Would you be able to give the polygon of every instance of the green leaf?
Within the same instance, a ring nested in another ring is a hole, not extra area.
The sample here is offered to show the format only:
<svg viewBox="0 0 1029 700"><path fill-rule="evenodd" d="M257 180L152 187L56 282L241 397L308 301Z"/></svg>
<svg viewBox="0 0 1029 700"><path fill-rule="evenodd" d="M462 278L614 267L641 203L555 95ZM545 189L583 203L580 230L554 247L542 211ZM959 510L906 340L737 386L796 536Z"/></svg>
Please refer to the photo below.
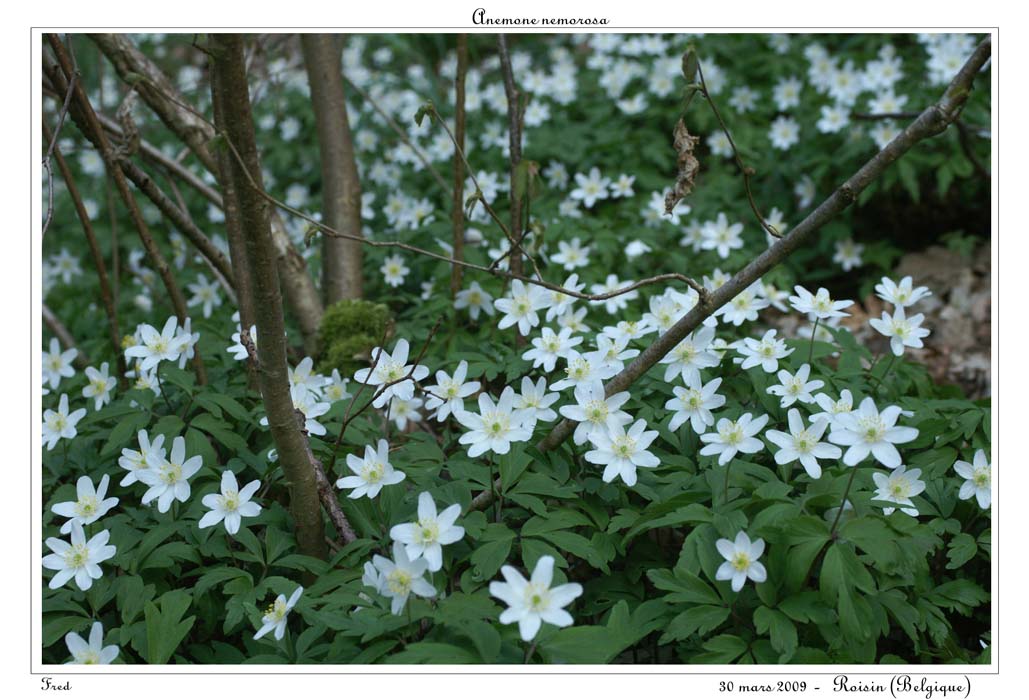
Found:
<svg viewBox="0 0 1029 700"><path fill-rule="evenodd" d="M137 434L138 430L148 425L149 416L145 412L137 411L120 420L112 430L100 454L102 458L114 453L124 446Z"/></svg>
<svg viewBox="0 0 1029 700"><path fill-rule="evenodd" d="M219 442L234 452L239 453L250 453L249 444L224 421L219 420L209 413L203 413L191 419L190 426L206 432Z"/></svg>
<svg viewBox="0 0 1029 700"><path fill-rule="evenodd" d="M84 638L88 637L88 631L91 626L91 619L80 615L70 616L63 616L45 615L42 627L42 639L43 647L49 647L57 643L64 638L66 634L73 631L78 632ZM67 651L62 649L60 653L67 656Z"/></svg>
<svg viewBox="0 0 1029 700"><path fill-rule="evenodd" d="M686 639L695 634L703 636L714 630L728 618L730 611L726 605L701 605L690 608L679 614L669 623L665 632L659 641L660 645L673 641Z"/></svg>
<svg viewBox="0 0 1029 700"><path fill-rule="evenodd" d="M969 533L961 533L954 537L949 546L947 555L950 560L946 567L948 569L958 569L973 558L976 554L978 550L978 544L975 539Z"/></svg>
<svg viewBox="0 0 1029 700"><path fill-rule="evenodd" d="M195 381L193 373L189 371L183 370L166 362L160 365L159 373L162 380L171 384L181 389L188 396L192 396L195 386Z"/></svg>
<svg viewBox="0 0 1029 700"><path fill-rule="evenodd" d="M479 655L471 650L453 644L423 641L408 645L405 649L385 659L385 663L396 664L470 664L479 662Z"/></svg>
<svg viewBox="0 0 1029 700"><path fill-rule="evenodd" d="M663 570L651 570L647 572L647 576L658 589L672 592L664 597L669 603L684 603L717 605L722 602L717 592L710 586L697 576L680 567L676 567L673 571Z"/></svg>
<svg viewBox="0 0 1029 700"><path fill-rule="evenodd" d="M145 585L141 576L123 575L117 578L115 584L117 591L117 607L121 614L122 624L131 625L143 612L144 605L154 598L156 588L154 584Z"/></svg>
<svg viewBox="0 0 1029 700"><path fill-rule="evenodd" d="M703 646L706 652L693 657L690 662L713 664L725 664L733 662L745 653L747 649L747 643L736 635L723 634L708 640Z"/></svg>
<svg viewBox="0 0 1029 700"><path fill-rule="evenodd" d="M172 590L161 596L156 603L146 602L145 610L147 649L145 660L151 664L164 664L171 658L180 643L188 633L194 624L195 616L182 619L192 602L192 597L186 592L179 590Z"/></svg>
<svg viewBox="0 0 1029 700"><path fill-rule="evenodd" d="M507 560L514 540L514 533L510 531L510 537L483 544L473 552L470 558L475 578L480 581L491 579Z"/></svg>
<svg viewBox="0 0 1029 700"><path fill-rule="evenodd" d="M798 644L798 636L796 627L792 621L780 611L761 606L754 612L754 622L756 631L760 634L769 634L771 643L774 649L780 653L779 663L788 663L796 651Z"/></svg>
<svg viewBox="0 0 1029 700"><path fill-rule="evenodd" d="M252 585L253 580L250 574L244 570L227 566L221 566L209 570L202 575L194 585L193 592L194 597L200 598L215 585L238 578L246 578Z"/></svg>

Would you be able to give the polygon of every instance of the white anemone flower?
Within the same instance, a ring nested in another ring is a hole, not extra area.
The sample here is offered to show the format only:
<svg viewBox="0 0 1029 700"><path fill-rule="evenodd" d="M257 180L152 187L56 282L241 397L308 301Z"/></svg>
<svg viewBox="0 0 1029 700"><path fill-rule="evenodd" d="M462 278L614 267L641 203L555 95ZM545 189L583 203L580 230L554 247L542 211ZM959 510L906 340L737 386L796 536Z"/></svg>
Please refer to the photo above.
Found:
<svg viewBox="0 0 1029 700"><path fill-rule="evenodd" d="M631 415L619 409L630 397L629 392L620 392L606 398L603 382L599 380L586 384L576 386L574 393L576 404L563 406L559 409L560 414L567 419L578 422L573 437L574 444L583 445L596 434L609 433L619 426L623 426L631 422Z"/></svg>
<svg viewBox="0 0 1029 700"><path fill-rule="evenodd" d="M273 604L267 608L262 618L262 625L254 636L254 640L259 639L269 632L274 631L275 640L281 640L285 634L288 615L297 603L304 590L302 586L298 586L287 601L285 595L279 594Z"/></svg>
<svg viewBox="0 0 1029 700"><path fill-rule="evenodd" d="M762 430L768 421L769 417L764 415L754 418L748 411L735 421L725 418L719 419L716 426L717 432L702 434L699 439L706 444L700 451L701 456L719 455L718 464L725 465L739 452L750 454L762 451L765 447L763 442L755 436Z"/></svg>
<svg viewBox="0 0 1029 700"><path fill-rule="evenodd" d="M788 421L790 433L774 430L766 431L765 436L780 448L774 455L777 464L786 464L799 460L804 469L812 479L820 478L822 471L817 459L838 459L842 454L842 450L837 446L820 441L829 424L828 420L823 418L812 422L810 428L806 427L798 409L793 408L788 411Z"/></svg>
<svg viewBox="0 0 1029 700"><path fill-rule="evenodd" d="M119 646L113 645L103 646L103 627L101 622L95 621L91 627L88 642L75 632L69 632L65 637L65 643L73 659L66 664L100 665L111 664L119 654Z"/></svg>
<svg viewBox="0 0 1029 700"><path fill-rule="evenodd" d="M901 465L901 457L895 445L910 442L918 437L918 429L894 425L903 411L897 406L889 406L880 413L871 397L866 397L857 409L849 414L837 415L836 424L829 435L829 441L848 448L843 457L844 465L855 466L871 454L875 459L888 468L893 469Z"/></svg>
<svg viewBox="0 0 1029 700"><path fill-rule="evenodd" d="M880 283L875 286L876 295L898 308L907 307L932 294L928 287L923 286L913 287L912 276L905 276L898 284L887 277L883 277Z"/></svg>
<svg viewBox="0 0 1029 700"><path fill-rule="evenodd" d="M744 531L740 531L734 541L726 539L720 539L715 543L718 551L726 561L722 563L716 573L716 580L731 580L731 587L734 592L739 592L748 578L758 583L765 581L767 577L766 569L758 560L764 551L764 541L760 538L751 542L749 537Z"/></svg>
<svg viewBox="0 0 1029 700"><path fill-rule="evenodd" d="M43 412L42 438L47 450L51 450L62 439L71 439L77 436L76 424L86 415L86 408L81 408L69 413L68 399L66 394L61 394L57 411L48 409Z"/></svg>
<svg viewBox="0 0 1029 700"><path fill-rule="evenodd" d="M691 425L693 430L699 435L707 426L714 425L715 420L711 411L724 405L726 401L725 396L716 393L722 382L722 378L716 378L704 385L696 376L686 383L686 387L673 387L674 398L668 400L665 405L665 409L675 411L669 425L669 430L673 432L688 421Z"/></svg>
<svg viewBox="0 0 1029 700"><path fill-rule="evenodd" d="M531 416L529 410L518 410L514 408L516 396L513 387L507 386L496 403L487 393L481 393L478 398L479 414L461 410L455 416L459 423L470 430L459 438L460 444L468 445L468 456L476 457L488 451L498 454L508 454L511 443L527 441L531 438L531 430L525 425Z"/></svg>
<svg viewBox="0 0 1029 700"><path fill-rule="evenodd" d="M353 378L358 382L378 387L397 382L378 392L372 405L376 408L383 408L394 395L403 400L410 400L414 394L414 382L424 380L429 374L428 368L422 365L407 365L410 347L407 339L399 339L396 344L392 354L386 352L385 348L374 347L370 356L374 364L372 368L363 368L356 371Z"/></svg>
<svg viewBox="0 0 1029 700"><path fill-rule="evenodd" d="M634 486L637 481L637 468L656 468L660 463L658 458L646 449L658 435L658 431L647 431L645 420L639 419L626 431L624 425L616 424L607 432L601 431L594 432L590 439L596 449L588 451L584 456L587 461L604 467L602 479L605 483L610 483L619 476L627 486Z"/></svg>
<svg viewBox="0 0 1029 700"><path fill-rule="evenodd" d="M138 480L151 487L143 495L142 502L145 506L156 498L158 502L158 511L162 513L167 512L174 500L185 502L189 499L191 491L188 480L202 468L202 457L198 454L186 460L185 441L181 435L174 439L170 456L154 469L143 471L138 474Z"/></svg>
<svg viewBox="0 0 1029 700"><path fill-rule="evenodd" d="M242 517L257 517L261 511L261 506L251 500L260 487L260 480L253 480L240 490L234 473L227 469L221 474L220 493L204 495L201 503L210 510L199 521L198 526L201 530L224 521L226 530L229 535L235 535L239 530Z"/></svg>
<svg viewBox="0 0 1029 700"><path fill-rule="evenodd" d="M359 458L354 454L347 455L346 462L353 475L340 478L335 482L338 489L352 489L347 497L354 499L366 496L370 499L375 498L384 486L396 484L404 480L406 474L394 469L389 460L389 445L385 439L380 439L374 449L371 445L365 446L364 458Z"/></svg>
<svg viewBox="0 0 1029 700"><path fill-rule="evenodd" d="M77 522L73 522L71 530L70 543L56 538L47 538L46 543L53 553L43 557L42 563L45 568L58 570L49 583L49 588L53 590L62 586L68 581L74 579L76 585L82 592L91 588L93 580L101 578L103 574L99 564L116 555L116 547L108 544L110 532L106 529L95 535L87 541L82 526Z"/></svg>
<svg viewBox="0 0 1029 700"><path fill-rule="evenodd" d="M436 596L436 589L423 577L428 567L428 561L423 558L410 559L403 544L396 542L393 547L393 561L379 555L374 555L370 571L367 563L362 581L366 585L373 587L381 594L391 598L391 612L395 615L401 614L411 593L428 599Z"/></svg>
<svg viewBox="0 0 1029 700"><path fill-rule="evenodd" d="M878 472L871 474L877 488L875 499L894 503L901 506L900 511L915 518L918 514L918 510L910 499L925 490L925 483L918 478L922 472L919 468L908 471L904 465L900 465L888 475ZM883 511L886 516L891 514L896 508L883 506Z"/></svg>
<svg viewBox="0 0 1029 700"><path fill-rule="evenodd" d="M80 476L76 483L77 497L76 501L61 502L53 505L51 509L55 514L70 519L60 527L61 534L67 534L71 532L73 524L88 525L95 522L113 508L119 501L117 497L105 498L109 482L109 476L105 473L101 478L98 486L94 487L92 480L87 476Z"/></svg>
<svg viewBox="0 0 1029 700"><path fill-rule="evenodd" d="M869 319L869 324L880 333L890 339L890 347L895 356L903 355L905 347L918 348L923 348L922 339L930 334L929 330L920 326L924 319L924 314L920 314L907 318L904 307L897 307L892 316L883 310L881 319Z"/></svg>
<svg viewBox="0 0 1029 700"><path fill-rule="evenodd" d="M980 507L984 509L989 508L991 504L991 493L992 469L984 450L978 449L975 453L971 464L961 460L955 461L954 468L959 475L966 480L962 485L958 495L960 499L965 500L970 498L974 495Z"/></svg>
<svg viewBox="0 0 1029 700"><path fill-rule="evenodd" d="M571 626L574 621L570 614L563 609L583 593L583 587L577 583L569 583L552 587L554 563L553 556L545 555L539 558L529 580L513 567L506 565L500 569L505 581L491 581L489 588L490 594L504 602L508 607L500 616L499 621L503 624L518 623L521 640L528 642L535 638L543 622L560 627Z"/></svg>
<svg viewBox="0 0 1029 700"><path fill-rule="evenodd" d="M417 522L400 524L391 528L389 537L405 546L407 554L412 561L423 557L426 561L430 572L439 571L442 567L442 545L450 544L458 541L464 537L465 532L463 527L454 525L462 510L460 504L453 504L439 514L432 496L427 492L421 492L418 499Z"/></svg>
<svg viewBox="0 0 1029 700"><path fill-rule="evenodd" d="M478 381L466 382L468 364L466 360L461 360L452 377L442 370L436 372L436 385L425 386L425 391L430 394L425 404L426 409L436 409L436 420L443 422L451 415L464 410L464 399L470 396L479 390L481 385Z"/></svg>
<svg viewBox="0 0 1029 700"><path fill-rule="evenodd" d="M766 391L769 394L781 397L780 404L781 408L787 408L799 400L803 403L814 403L812 392L824 387L824 380L809 380L811 366L805 362L794 375L784 369L776 373L781 384L769 386Z"/></svg>

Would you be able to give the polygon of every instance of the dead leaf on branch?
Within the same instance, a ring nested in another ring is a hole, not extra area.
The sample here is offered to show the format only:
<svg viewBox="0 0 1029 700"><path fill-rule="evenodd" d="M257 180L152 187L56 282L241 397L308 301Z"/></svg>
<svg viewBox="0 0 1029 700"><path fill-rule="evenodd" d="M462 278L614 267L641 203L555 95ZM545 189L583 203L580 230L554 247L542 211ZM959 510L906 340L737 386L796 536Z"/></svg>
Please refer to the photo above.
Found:
<svg viewBox="0 0 1029 700"><path fill-rule="evenodd" d="M665 213L670 214L681 200L692 191L700 164L694 154L694 150L700 138L690 135L686 127L684 119L680 118L673 132L673 146L677 154L677 175L675 185L665 198Z"/></svg>

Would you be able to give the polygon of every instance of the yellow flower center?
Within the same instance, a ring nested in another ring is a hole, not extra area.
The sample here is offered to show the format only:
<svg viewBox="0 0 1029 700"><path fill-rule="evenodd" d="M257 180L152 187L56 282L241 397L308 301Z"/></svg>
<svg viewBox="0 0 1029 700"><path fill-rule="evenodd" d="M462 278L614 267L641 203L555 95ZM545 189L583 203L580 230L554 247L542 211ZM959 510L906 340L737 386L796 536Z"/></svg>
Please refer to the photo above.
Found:
<svg viewBox="0 0 1029 700"><path fill-rule="evenodd" d="M67 568L76 569L83 567L87 564L89 556L89 552L85 543L73 544L70 549L63 554Z"/></svg>
<svg viewBox="0 0 1029 700"><path fill-rule="evenodd" d="M76 513L79 517L86 518L90 517L96 512L98 505L96 498L93 496L85 496L78 501L75 506Z"/></svg>
<svg viewBox="0 0 1029 700"><path fill-rule="evenodd" d="M386 578L387 586L391 592L399 596L408 595L411 589L412 579L410 574L406 571L396 568Z"/></svg>
<svg viewBox="0 0 1029 700"><path fill-rule="evenodd" d="M737 552L731 561L732 567L738 571L742 572L748 570L751 564L750 558L748 554L744 552Z"/></svg>

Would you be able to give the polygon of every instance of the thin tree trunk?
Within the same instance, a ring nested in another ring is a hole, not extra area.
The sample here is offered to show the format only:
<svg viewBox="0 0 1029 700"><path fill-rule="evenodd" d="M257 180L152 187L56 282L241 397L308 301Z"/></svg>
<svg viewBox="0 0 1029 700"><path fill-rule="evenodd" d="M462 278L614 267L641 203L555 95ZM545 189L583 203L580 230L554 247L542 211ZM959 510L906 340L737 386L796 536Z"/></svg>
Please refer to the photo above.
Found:
<svg viewBox="0 0 1029 700"><path fill-rule="evenodd" d="M467 70L467 34L457 34L457 69L455 79L455 115L454 138L456 145L453 161L453 195L452 206L453 242L453 259L460 261L464 259L463 253L465 229L463 187L464 179L463 163L460 153L464 151L466 126L465 97L465 81ZM451 276L451 297L455 297L462 287L463 266L453 264Z"/></svg>
<svg viewBox="0 0 1029 700"><path fill-rule="evenodd" d="M511 206L510 221L510 233L517 245L511 243L512 251L509 257L509 267L513 274L521 275L523 266L520 246L523 238L524 228L529 223L522 221L522 199L516 185L518 165L521 161L522 117L520 104L521 94L515 85L505 34L498 34L497 39L508 110L509 122L510 174L510 202ZM520 333L518 339L522 340Z"/></svg>
<svg viewBox="0 0 1029 700"><path fill-rule="evenodd" d="M215 149L216 164L218 169L217 177L222 189L221 205L224 213L226 231L230 253L230 259L236 286L241 329L250 329L255 323L253 303L253 292L246 252L243 230L240 215L238 195L232 173L231 156L225 148ZM212 104L216 123L223 123L221 89L213 73L211 79ZM250 370L252 386L256 384L256 375ZM248 372L254 363L247 362Z"/></svg>
<svg viewBox="0 0 1029 700"><path fill-rule="evenodd" d="M319 140L322 180L323 214L328 225L337 230L357 236L361 236L361 192L346 104L341 65L341 50L336 36L329 34L302 34L301 41ZM362 245L357 241L326 237L322 241L322 294L326 305L345 299L358 299L363 296Z"/></svg>
<svg viewBox="0 0 1029 700"><path fill-rule="evenodd" d="M224 121L219 126L231 140L243 160L231 159L231 175L239 200L239 209L253 294L253 304L258 332L256 344L259 362L259 383L271 431L284 472L291 488L291 506L300 553L324 559L327 553L321 507L313 465L309 463L307 437L302 431L290 396L282 299L279 288L275 249L269 223L268 203L244 181L251 178L260 185L262 174L256 143L243 51L243 38L237 34L214 34L211 38L211 65L220 102L220 116Z"/></svg>

